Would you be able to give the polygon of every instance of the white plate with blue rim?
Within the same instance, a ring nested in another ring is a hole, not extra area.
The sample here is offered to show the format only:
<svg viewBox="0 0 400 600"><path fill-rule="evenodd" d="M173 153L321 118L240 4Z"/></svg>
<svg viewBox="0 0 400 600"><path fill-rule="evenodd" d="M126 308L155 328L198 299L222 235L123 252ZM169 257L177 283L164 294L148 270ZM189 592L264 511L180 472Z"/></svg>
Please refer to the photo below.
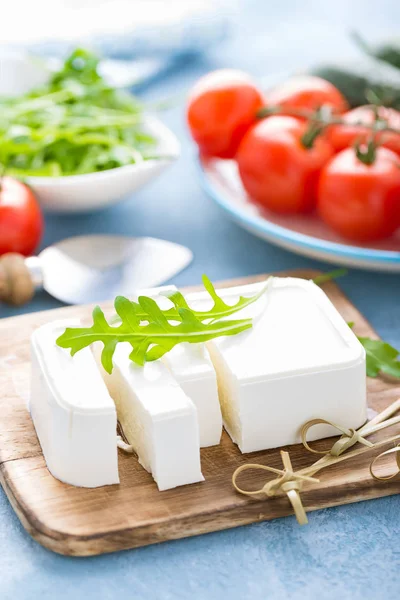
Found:
<svg viewBox="0 0 400 600"><path fill-rule="evenodd" d="M390 238L372 244L356 246L348 242L336 234L315 215L305 215L285 216L274 214L256 205L247 195L242 186L235 161L205 158L199 158L198 162L202 186L208 195L235 221L242 227L257 236L271 243L301 255L331 263L370 270L392 272L400 272L400 231Z"/></svg>

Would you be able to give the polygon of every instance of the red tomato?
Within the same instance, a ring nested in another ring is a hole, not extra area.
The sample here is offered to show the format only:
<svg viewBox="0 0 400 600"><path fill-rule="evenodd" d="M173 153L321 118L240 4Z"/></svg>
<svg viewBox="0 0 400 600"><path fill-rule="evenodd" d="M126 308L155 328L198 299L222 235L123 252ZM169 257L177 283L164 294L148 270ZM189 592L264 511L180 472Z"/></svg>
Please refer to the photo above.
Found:
<svg viewBox="0 0 400 600"><path fill-rule="evenodd" d="M240 174L244 187L251 198L265 207L275 212L282 213L297 213L310 211L315 207L316 199L316 187L319 174L322 167L334 153L325 138L317 137L311 149L306 149L301 140L307 128L306 123L293 117L281 116L273 116L259 122L250 129L244 138L240 146L236 157Z"/></svg>
<svg viewBox="0 0 400 600"><path fill-rule="evenodd" d="M299 75L291 78L271 91L267 95L267 101L268 105L280 106L285 109L304 109L313 111L324 105L331 106L335 113L341 113L346 111L349 107L347 101L338 89L334 87L331 83L319 77L306 75L302 76Z"/></svg>
<svg viewBox="0 0 400 600"><path fill-rule="evenodd" d="M256 119L256 113L264 104L262 93L257 88L248 75L240 71L225 69L210 73L199 80L192 90L188 100L187 118L192 137L198 145L201 152L206 155L224 158L233 158L243 136Z"/></svg>
<svg viewBox="0 0 400 600"><path fill-rule="evenodd" d="M371 125L375 119L374 111L372 106L360 106L346 113L342 116L343 120L350 125L335 125L331 126L327 129L326 134L335 151L340 151L352 145L357 142L361 143L365 143L371 134L371 130L360 125L360 123ZM376 139L379 144L399 154L400 154L400 135L392 132L382 132L377 134ZM381 106L377 108L379 117L387 121L389 127L400 130L400 112L394 109Z"/></svg>
<svg viewBox="0 0 400 600"><path fill-rule="evenodd" d="M391 235L400 225L400 172L399 157L391 151L385 148L377 148L376 153L376 161L368 166L358 159L353 148L348 148L335 155L321 172L318 189L318 210L323 220L344 237L359 242L366 242L376 240Z"/></svg>
<svg viewBox="0 0 400 600"><path fill-rule="evenodd" d="M1 178L0 201L0 255L9 252L16 252L27 256L31 254L36 247L41 237L43 229L43 221L39 206L33 193L30 188L17 180L7 177Z"/></svg>

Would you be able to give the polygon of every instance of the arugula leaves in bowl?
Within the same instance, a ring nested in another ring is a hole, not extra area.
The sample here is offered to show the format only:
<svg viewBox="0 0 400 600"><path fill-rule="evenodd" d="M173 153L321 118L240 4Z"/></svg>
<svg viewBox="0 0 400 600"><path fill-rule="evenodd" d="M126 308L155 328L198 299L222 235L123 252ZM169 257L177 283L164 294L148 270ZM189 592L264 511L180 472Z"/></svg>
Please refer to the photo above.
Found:
<svg viewBox="0 0 400 600"><path fill-rule="evenodd" d="M76 49L65 61L61 69L50 76L48 83L20 97L0 99L0 162L8 174L24 177L56 177L94 173L137 163L155 156L157 141L143 126L143 107L135 97L125 92L110 87L98 73L99 58L87 50Z"/></svg>

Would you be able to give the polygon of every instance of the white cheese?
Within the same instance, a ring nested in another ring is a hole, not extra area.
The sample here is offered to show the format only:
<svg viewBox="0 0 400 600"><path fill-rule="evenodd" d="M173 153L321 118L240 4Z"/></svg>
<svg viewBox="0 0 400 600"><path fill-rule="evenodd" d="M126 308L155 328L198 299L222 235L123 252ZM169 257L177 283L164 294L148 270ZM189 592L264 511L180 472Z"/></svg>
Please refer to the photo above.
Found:
<svg viewBox="0 0 400 600"><path fill-rule="evenodd" d="M32 378L30 404L30 411L49 471L57 478L64 482L77 486L94 487L119 483L116 428L117 422L115 406L100 375L94 358L89 348L82 350L72 358L67 351L57 346L55 340L68 327L80 327L80 321L57 321L39 328L33 333L31 342L32 358Z"/></svg>
<svg viewBox="0 0 400 600"><path fill-rule="evenodd" d="M200 436L200 447L207 447L219 444L222 432L222 416L219 402L216 373L206 348L204 344L196 344L182 343L165 355L164 360L175 378L185 393L193 402L197 408Z"/></svg>
<svg viewBox="0 0 400 600"><path fill-rule="evenodd" d="M129 359L130 345L120 344L116 349L113 360L114 366L111 376L103 371L105 381L116 405L118 418L127 441L133 446L143 467L152 474L160 491L204 480L201 472L198 423L196 407L175 381L165 365L160 361L146 363L143 368L136 365Z"/></svg>
<svg viewBox="0 0 400 600"><path fill-rule="evenodd" d="M204 344L194 344L184 343L179 344L164 356L163 360L170 370L173 376L186 394L196 406L198 416L200 440L200 447L207 447L219 444L222 432L222 418L218 395L216 374L207 350ZM171 307L171 302L159 293L178 289L174 286L165 286L163 287L140 291L137 295L151 295L162 309L167 309Z"/></svg>
<svg viewBox="0 0 400 600"><path fill-rule="evenodd" d="M266 292L258 302L235 314L235 318L255 316L253 328L236 336L216 339L207 344L217 373L221 406L225 426L232 439L244 453L300 442L300 425L313 418L323 418L347 427L359 428L366 420L366 392L365 351L355 336L321 289L311 282L295 278L273 278ZM254 294L263 284L250 286L221 290L221 294L227 303L234 303L240 295ZM338 434L330 426L317 426L310 431L310 440ZM203 310L206 303L204 294L192 294L187 297L189 304Z"/></svg>

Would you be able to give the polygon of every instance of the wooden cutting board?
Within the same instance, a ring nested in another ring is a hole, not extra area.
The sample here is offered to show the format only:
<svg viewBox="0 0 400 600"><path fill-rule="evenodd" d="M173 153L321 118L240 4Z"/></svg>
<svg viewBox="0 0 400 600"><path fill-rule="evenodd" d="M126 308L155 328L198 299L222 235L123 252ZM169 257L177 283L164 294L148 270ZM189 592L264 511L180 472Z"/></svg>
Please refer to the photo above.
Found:
<svg viewBox="0 0 400 600"><path fill-rule="evenodd" d="M0 474L1 484L27 532L41 544L58 553L69 555L95 555L204 533L289 515L293 512L286 496L257 500L237 494L231 485L231 476L236 467L246 462L259 462L281 469L279 449L242 455L224 432L220 446L200 450L204 482L159 492L151 477L138 463L134 456L119 452L120 484L93 489L78 488L61 483L48 472L27 407L30 382L30 335L35 328L54 319L90 316L91 307L69 307L0 320ZM384 483L372 480L368 466L374 452L349 460L321 472L319 484L307 484L302 492L303 503L307 511L393 494L400 492L400 478ZM357 334L376 337L372 328L334 283L327 283L324 289L345 319L354 322ZM368 399L370 408L380 411L400 396L400 382L390 382L379 378L368 380ZM313 463L316 458L299 445L289 447L294 470ZM257 487L265 478L262 472L250 471L245 485ZM265 275L222 283L219 287L242 284L262 280ZM289 274L309 278L317 273L301 271ZM382 474L390 468L389 462L382 465ZM113 310L110 304L105 312Z"/></svg>

